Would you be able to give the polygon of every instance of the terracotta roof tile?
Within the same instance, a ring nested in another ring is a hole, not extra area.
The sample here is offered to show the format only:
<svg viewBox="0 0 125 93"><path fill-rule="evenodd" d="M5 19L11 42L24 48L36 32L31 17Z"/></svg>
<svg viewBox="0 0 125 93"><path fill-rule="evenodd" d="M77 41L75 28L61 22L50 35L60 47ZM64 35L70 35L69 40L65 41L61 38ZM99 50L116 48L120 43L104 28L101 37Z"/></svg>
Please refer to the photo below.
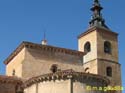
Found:
<svg viewBox="0 0 125 93"><path fill-rule="evenodd" d="M38 44L29 42L22 42L15 50L15 51L11 53L9 57L4 61L4 65L5 63L6 65L20 52L24 47L34 49L45 50L50 51L63 53L77 56L83 56L86 54L83 52L79 52L81 51L74 50L63 48L53 46L47 45Z"/></svg>
<svg viewBox="0 0 125 93"><path fill-rule="evenodd" d="M14 76L8 76L0 75L0 83L15 83L22 84L23 81L19 78Z"/></svg>
<svg viewBox="0 0 125 93"><path fill-rule="evenodd" d="M106 83L104 84L108 85L110 82L108 78L98 75L89 73L80 72L76 72L71 69L69 70L64 70L59 72L46 74L35 77L30 78L29 80L25 81L24 86L25 87L27 87L33 84L40 82L54 80L67 79L72 78L76 78L76 79L81 78L84 79L82 78L87 79L91 79L89 78L93 79L92 78L96 80L98 80L104 82Z"/></svg>

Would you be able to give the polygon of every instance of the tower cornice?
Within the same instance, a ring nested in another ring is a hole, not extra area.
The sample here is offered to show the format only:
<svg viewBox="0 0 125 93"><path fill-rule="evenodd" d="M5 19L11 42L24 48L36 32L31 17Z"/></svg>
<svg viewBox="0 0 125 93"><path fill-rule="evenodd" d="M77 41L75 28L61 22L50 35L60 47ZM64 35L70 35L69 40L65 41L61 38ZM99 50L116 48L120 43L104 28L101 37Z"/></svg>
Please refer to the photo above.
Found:
<svg viewBox="0 0 125 93"><path fill-rule="evenodd" d="M81 34L77 37L78 39L92 32L96 30L97 31L103 31L108 33L109 34L113 34L117 36L119 34L115 32L114 32L109 29L102 27L95 26L90 28L89 29Z"/></svg>

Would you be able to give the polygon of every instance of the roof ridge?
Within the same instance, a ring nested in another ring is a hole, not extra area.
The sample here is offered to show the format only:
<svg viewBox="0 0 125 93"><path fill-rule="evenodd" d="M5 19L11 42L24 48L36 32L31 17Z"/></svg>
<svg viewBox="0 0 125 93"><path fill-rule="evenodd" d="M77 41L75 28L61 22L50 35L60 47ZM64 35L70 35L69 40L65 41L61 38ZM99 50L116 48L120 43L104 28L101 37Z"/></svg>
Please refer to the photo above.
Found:
<svg viewBox="0 0 125 93"><path fill-rule="evenodd" d="M83 56L87 53L79 51L65 48L55 47L57 46L44 45L30 42L26 41L24 41L13 51L15 52L12 52L8 58L4 61L4 65L5 63L6 65L20 52L24 47L28 48L39 49L47 51L58 52L72 55L81 56Z"/></svg>

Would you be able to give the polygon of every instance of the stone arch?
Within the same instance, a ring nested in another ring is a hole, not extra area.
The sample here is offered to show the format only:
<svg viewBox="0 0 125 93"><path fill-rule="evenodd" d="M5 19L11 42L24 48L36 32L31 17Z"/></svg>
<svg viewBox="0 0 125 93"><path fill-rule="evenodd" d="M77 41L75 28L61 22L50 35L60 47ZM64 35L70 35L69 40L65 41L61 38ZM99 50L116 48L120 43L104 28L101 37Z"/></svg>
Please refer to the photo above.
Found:
<svg viewBox="0 0 125 93"><path fill-rule="evenodd" d="M84 46L84 52L88 53L89 52L91 51L91 45L89 41L87 41Z"/></svg>
<svg viewBox="0 0 125 93"><path fill-rule="evenodd" d="M112 77L112 67L108 66L106 69L106 75L110 77Z"/></svg>
<svg viewBox="0 0 125 93"><path fill-rule="evenodd" d="M111 54L112 49L111 48L111 43L109 41L105 41L104 44L104 52L107 53Z"/></svg>

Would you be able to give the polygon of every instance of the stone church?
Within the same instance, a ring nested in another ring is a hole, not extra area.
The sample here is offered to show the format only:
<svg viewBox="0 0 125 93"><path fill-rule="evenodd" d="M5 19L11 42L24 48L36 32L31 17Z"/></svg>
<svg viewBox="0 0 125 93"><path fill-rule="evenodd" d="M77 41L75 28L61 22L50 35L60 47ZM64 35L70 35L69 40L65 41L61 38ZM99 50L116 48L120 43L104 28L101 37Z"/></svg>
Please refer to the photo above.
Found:
<svg viewBox="0 0 125 93"><path fill-rule="evenodd" d="M92 5L91 11L93 12L91 20L90 19L88 30L82 33L78 36L78 50L75 50L58 47L47 45L47 40L43 39L42 44L38 44L30 42L22 42L15 50L4 62L6 66L6 76L0 75L0 93L121 93L120 89L117 88L121 86L121 66L118 61L118 33L114 32L106 25L101 13L102 8L99 1L98 0L94 0L93 7Z"/></svg>

